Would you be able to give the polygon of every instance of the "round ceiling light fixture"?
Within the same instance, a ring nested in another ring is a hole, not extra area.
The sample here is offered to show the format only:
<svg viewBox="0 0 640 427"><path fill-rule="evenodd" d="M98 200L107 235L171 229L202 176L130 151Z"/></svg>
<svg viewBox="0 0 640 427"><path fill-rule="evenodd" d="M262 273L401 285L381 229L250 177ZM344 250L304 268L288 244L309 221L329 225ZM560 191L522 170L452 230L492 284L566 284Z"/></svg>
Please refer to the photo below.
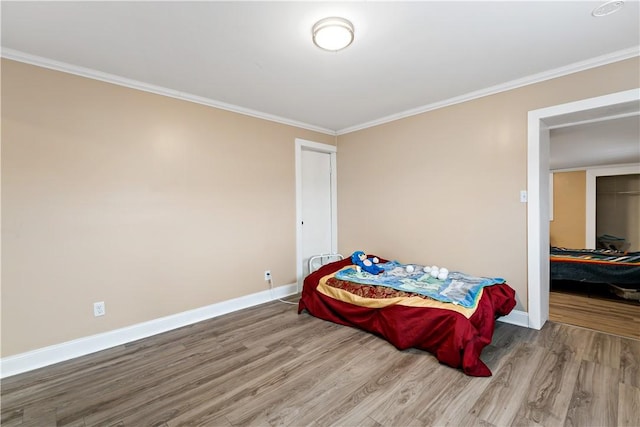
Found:
<svg viewBox="0 0 640 427"><path fill-rule="evenodd" d="M344 18L336 17L327 17L315 23L312 28L312 36L314 44L323 49L329 51L338 51L344 49L352 43L354 39L354 28L352 23Z"/></svg>
<svg viewBox="0 0 640 427"><path fill-rule="evenodd" d="M594 17L601 17L612 14L618 11L622 8L624 4L624 0L613 0L605 3L597 7L591 12Z"/></svg>

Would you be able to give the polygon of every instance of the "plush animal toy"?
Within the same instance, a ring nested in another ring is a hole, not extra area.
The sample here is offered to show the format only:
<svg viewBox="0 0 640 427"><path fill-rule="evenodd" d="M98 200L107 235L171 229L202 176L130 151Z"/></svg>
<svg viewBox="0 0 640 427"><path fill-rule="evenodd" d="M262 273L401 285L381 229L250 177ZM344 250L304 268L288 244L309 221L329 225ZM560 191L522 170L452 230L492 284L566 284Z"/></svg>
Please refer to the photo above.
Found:
<svg viewBox="0 0 640 427"><path fill-rule="evenodd" d="M446 280L448 276L449 272L448 269L444 268L440 268L434 265L430 267L426 265L423 269L424 272L429 274L434 278L436 278L440 280Z"/></svg>
<svg viewBox="0 0 640 427"><path fill-rule="evenodd" d="M355 265L358 271L363 270L371 274L377 275L384 271L384 270L376 264L379 263L379 259L376 257L369 259L366 256L363 251L357 251L352 254L351 259L352 263Z"/></svg>

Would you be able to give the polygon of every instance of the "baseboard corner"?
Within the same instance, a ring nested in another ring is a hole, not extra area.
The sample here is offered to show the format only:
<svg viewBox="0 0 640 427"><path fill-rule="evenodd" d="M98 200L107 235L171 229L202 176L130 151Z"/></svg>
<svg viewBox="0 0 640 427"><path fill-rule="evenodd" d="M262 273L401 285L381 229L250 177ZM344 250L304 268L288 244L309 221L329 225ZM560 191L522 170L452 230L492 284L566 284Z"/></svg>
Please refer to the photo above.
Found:
<svg viewBox="0 0 640 427"><path fill-rule="evenodd" d="M529 317L528 313L520 310L512 310L508 315L504 316L498 318L498 321L518 326L525 327L529 328Z"/></svg>

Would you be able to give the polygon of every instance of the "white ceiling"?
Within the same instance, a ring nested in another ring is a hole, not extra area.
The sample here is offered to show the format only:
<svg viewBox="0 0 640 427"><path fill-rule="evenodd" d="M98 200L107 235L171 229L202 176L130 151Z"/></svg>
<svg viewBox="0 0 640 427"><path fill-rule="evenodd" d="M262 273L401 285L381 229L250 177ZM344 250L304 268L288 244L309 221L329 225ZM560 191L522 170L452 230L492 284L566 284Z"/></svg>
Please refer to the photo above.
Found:
<svg viewBox="0 0 640 427"><path fill-rule="evenodd" d="M595 19L590 12L603 1L558 1L312 2L21 2L1 1L2 56L167 94L332 134L338 134L505 89L638 55L640 40L640 13L638 0L627 0L621 12ZM318 19L337 15L350 19L355 27L355 42L343 51L334 54L317 48L311 41L311 27Z"/></svg>
<svg viewBox="0 0 640 427"><path fill-rule="evenodd" d="M551 170L578 168L633 163L640 163L640 115L631 116L553 129L550 132L550 155L549 166Z"/></svg>

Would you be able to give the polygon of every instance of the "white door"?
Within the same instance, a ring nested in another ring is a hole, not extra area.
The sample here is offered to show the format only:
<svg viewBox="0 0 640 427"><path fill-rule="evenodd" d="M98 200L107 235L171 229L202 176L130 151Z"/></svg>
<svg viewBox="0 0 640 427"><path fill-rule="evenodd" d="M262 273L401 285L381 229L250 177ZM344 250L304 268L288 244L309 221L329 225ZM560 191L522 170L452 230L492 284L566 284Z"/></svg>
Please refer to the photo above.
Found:
<svg viewBox="0 0 640 427"><path fill-rule="evenodd" d="M297 229L298 237L297 260L298 283L302 284L302 279L308 275L308 259L314 255L335 253L337 249L336 237L335 176L335 147L301 140L297 140L297 174L298 186L297 197L298 213L297 218L298 224Z"/></svg>
<svg viewBox="0 0 640 427"><path fill-rule="evenodd" d="M302 235L303 275L308 275L308 260L311 256L332 253L331 230L332 225L331 216L331 154L307 150L302 150L302 214L301 223Z"/></svg>

